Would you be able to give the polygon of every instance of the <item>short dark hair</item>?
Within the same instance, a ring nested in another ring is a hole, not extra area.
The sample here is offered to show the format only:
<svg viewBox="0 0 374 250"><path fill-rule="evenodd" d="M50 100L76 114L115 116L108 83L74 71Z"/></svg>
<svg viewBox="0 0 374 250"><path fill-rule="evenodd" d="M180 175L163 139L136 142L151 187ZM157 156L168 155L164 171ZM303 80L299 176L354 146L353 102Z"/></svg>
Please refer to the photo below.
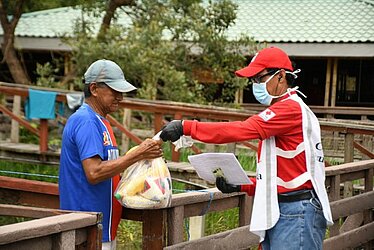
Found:
<svg viewBox="0 0 374 250"><path fill-rule="evenodd" d="M84 85L83 93L84 91L84 97L87 98L91 96L92 94L90 90L90 87L91 83L87 84L84 83L84 79L83 81ZM98 87L106 86L107 85L103 82L98 82L96 83Z"/></svg>
<svg viewBox="0 0 374 250"><path fill-rule="evenodd" d="M294 87L295 85L295 76L291 74L286 74L287 85L290 87ZM278 68L267 68L267 72L274 72L274 73L279 70L281 69ZM292 65L295 70L296 65L293 61L292 64ZM287 71L290 71L286 69L284 69Z"/></svg>

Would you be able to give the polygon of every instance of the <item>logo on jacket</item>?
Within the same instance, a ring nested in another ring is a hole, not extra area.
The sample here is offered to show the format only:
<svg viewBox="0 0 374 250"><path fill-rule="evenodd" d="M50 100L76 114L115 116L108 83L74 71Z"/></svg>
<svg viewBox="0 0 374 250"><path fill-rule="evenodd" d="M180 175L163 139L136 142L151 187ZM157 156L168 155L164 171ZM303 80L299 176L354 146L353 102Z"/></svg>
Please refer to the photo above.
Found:
<svg viewBox="0 0 374 250"><path fill-rule="evenodd" d="M259 114L259 118L260 117L265 121L267 121L274 117L276 115L272 110L268 109L265 110Z"/></svg>
<svg viewBox="0 0 374 250"><path fill-rule="evenodd" d="M106 146L110 145L110 142L108 133L105 131L103 133L103 142L104 146Z"/></svg>

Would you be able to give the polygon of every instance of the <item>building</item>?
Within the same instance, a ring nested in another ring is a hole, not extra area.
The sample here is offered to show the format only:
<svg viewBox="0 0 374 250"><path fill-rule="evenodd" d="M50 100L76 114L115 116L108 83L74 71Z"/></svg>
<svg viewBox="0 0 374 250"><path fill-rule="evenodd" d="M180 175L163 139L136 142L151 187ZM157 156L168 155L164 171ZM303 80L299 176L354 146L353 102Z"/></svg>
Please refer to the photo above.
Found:
<svg viewBox="0 0 374 250"><path fill-rule="evenodd" d="M298 79L298 84L303 92L309 97L306 101L309 105L332 106L353 106L374 107L374 1L370 0L234 0L238 6L236 23L228 31L227 35L229 39L234 40L243 34L253 37L256 41L264 43L268 46L277 46L285 50L296 64L297 68L302 69ZM47 61L54 57L64 57L68 61L71 49L60 40L61 36L72 32L74 20L82 16L80 9L66 7L55 9L23 14L16 30L16 48L22 51L23 59L29 71L35 72L35 61L42 63ZM256 102L249 87L242 94L243 103ZM125 15L121 15L119 22L125 25L131 25L130 21ZM6 81L6 70L3 66L0 76L0 80ZM0 43L3 36L0 29ZM96 19L98 26L101 20ZM249 62L252 55L248 55Z"/></svg>

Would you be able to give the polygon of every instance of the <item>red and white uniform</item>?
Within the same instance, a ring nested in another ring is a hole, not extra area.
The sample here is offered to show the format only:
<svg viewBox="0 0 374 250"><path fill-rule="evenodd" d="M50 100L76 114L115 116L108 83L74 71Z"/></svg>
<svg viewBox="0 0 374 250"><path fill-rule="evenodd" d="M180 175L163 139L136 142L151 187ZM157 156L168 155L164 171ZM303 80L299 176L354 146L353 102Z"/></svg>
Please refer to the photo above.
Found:
<svg viewBox="0 0 374 250"><path fill-rule="evenodd" d="M228 143L256 139L260 139L258 154L260 160L262 141L273 136L275 137L275 143L277 147L285 151L296 150L297 146L303 141L302 120L302 112L299 104L291 99L286 100L277 102L259 114L249 117L246 121L201 123L197 121L191 121L185 120L183 124L184 131L184 135L189 135L194 139L209 143ZM306 172L305 153L303 152L291 159L277 156L277 169L278 177L287 182ZM299 187L288 189L278 185L278 193L281 193L304 189L311 189L312 185L311 181L307 181ZM242 191L246 191L250 195L254 195L253 185L242 186ZM283 99L287 99L286 95Z"/></svg>

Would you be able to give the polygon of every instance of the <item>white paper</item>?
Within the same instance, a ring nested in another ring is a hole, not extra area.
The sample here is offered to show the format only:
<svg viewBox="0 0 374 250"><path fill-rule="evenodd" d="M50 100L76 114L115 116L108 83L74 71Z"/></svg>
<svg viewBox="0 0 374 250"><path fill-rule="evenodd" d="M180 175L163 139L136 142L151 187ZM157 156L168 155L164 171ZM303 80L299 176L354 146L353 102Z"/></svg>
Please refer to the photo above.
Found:
<svg viewBox="0 0 374 250"><path fill-rule="evenodd" d="M217 169L221 168L223 172L227 182L234 185L249 184L253 184L250 180L233 153L203 153L198 155L188 156L188 159L197 172L200 177L208 182L215 183L216 177L213 172Z"/></svg>

